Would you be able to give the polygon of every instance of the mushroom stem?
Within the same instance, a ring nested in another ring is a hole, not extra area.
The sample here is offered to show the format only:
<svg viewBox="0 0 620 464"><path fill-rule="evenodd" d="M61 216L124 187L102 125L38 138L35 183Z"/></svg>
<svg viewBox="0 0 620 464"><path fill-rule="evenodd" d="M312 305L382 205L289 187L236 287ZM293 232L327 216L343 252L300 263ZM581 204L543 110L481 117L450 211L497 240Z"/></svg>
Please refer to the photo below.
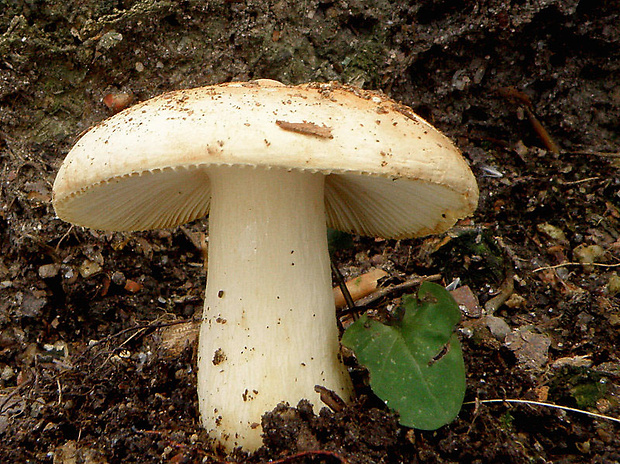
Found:
<svg viewBox="0 0 620 464"><path fill-rule="evenodd" d="M332 390L345 399L350 399L352 388L346 369L341 362L327 243L324 204L324 175L298 171L257 169L223 166L208 168L212 192L209 220L209 265L203 319L200 336L198 364L198 394L203 425L215 439L229 450L241 445L245 450L254 450L261 446L261 416L283 401L295 406L302 398L318 404L319 398L313 387L318 384Z"/></svg>

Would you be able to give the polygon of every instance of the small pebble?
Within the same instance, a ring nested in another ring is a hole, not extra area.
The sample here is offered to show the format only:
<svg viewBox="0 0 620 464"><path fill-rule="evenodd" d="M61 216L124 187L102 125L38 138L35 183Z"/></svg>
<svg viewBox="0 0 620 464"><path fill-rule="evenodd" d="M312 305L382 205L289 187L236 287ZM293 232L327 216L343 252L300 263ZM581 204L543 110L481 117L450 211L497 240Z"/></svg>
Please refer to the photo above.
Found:
<svg viewBox="0 0 620 464"><path fill-rule="evenodd" d="M102 271L102 267L97 263L93 261L87 259L83 261L83 262L79 269L79 272L82 277L86 279Z"/></svg>
<svg viewBox="0 0 620 464"><path fill-rule="evenodd" d="M116 113L130 106L134 99L134 97L131 93L121 92L115 93L109 93L104 96L102 101L106 106L109 109L114 113Z"/></svg>
<svg viewBox="0 0 620 464"><path fill-rule="evenodd" d="M492 315L488 315L484 317L484 321L486 325L491 333L496 339L500 341L504 341L506 337L511 331L511 329L504 319Z"/></svg>
<svg viewBox="0 0 620 464"><path fill-rule="evenodd" d="M582 244L573 249L573 254L577 261L583 264L591 264L596 262L605 255L605 250L599 245L588 245ZM593 270L593 266L584 266L584 270L590 272Z"/></svg>
<svg viewBox="0 0 620 464"><path fill-rule="evenodd" d="M60 265L58 264L47 264L40 266L38 270L39 277L43 278L41 279L46 279L56 277L59 273L60 269Z"/></svg>
<svg viewBox="0 0 620 464"><path fill-rule="evenodd" d="M130 292L131 293L135 293L139 292L142 288L142 284L138 282L128 279L127 279L124 287L126 291Z"/></svg>
<svg viewBox="0 0 620 464"><path fill-rule="evenodd" d="M111 277L111 281L116 285L120 286L124 286L127 280L123 273L119 271L115 271L112 275Z"/></svg>
<svg viewBox="0 0 620 464"><path fill-rule="evenodd" d="M620 293L620 276L619 276L615 273L613 273L609 278L606 288L608 295L613 296L614 296L619 293Z"/></svg>

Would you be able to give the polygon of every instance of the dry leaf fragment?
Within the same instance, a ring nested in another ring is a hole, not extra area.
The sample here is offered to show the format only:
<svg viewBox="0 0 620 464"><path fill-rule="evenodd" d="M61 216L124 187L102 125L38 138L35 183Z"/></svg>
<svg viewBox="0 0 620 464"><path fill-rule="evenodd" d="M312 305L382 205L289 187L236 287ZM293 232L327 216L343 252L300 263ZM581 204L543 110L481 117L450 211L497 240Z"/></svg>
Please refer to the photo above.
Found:
<svg viewBox="0 0 620 464"><path fill-rule="evenodd" d="M176 324L161 328L159 332L161 339L161 347L165 357L178 357L184 350L188 346L192 346L197 344L200 326L199 321L193 320Z"/></svg>
<svg viewBox="0 0 620 464"><path fill-rule="evenodd" d="M311 122L304 121L300 123L296 122L289 122L280 120L276 120L277 125L284 130L306 135L315 136L321 138L333 139L333 135L331 134L332 128L325 125L321 126Z"/></svg>

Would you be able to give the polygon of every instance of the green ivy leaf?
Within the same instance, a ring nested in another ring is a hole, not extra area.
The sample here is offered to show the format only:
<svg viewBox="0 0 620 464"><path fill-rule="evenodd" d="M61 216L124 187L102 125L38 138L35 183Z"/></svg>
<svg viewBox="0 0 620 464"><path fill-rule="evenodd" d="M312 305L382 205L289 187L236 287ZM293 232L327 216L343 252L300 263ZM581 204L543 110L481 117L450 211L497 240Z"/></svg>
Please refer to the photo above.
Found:
<svg viewBox="0 0 620 464"><path fill-rule="evenodd" d="M408 296L403 299L404 313L402 319L389 326L363 316L346 330L341 343L354 351L358 360L370 372L370 386L375 394L400 415L400 422L403 426L427 430L434 430L454 420L462 405L465 392L465 368L460 344L455 329L460 320L460 310L451 295L441 285L425 282L420 287L417 297Z"/></svg>

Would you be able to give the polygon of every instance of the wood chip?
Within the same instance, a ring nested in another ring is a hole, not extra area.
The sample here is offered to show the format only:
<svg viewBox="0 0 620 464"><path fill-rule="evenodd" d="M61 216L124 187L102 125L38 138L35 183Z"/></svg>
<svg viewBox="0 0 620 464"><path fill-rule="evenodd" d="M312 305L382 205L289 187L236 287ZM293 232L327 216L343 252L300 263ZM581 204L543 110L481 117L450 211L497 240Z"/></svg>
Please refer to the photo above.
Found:
<svg viewBox="0 0 620 464"><path fill-rule="evenodd" d="M379 280L387 275L387 273L380 269L374 269L370 271L346 282L346 286L354 302L372 293L377 289ZM346 306L346 301L340 288L336 287L334 290L335 303L337 308L342 308Z"/></svg>
<svg viewBox="0 0 620 464"><path fill-rule="evenodd" d="M333 135L331 134L332 128L325 125L321 126L311 122L304 121L300 123L277 120L276 123L278 126L284 130L293 132L305 135L315 136L321 138L333 139Z"/></svg>

